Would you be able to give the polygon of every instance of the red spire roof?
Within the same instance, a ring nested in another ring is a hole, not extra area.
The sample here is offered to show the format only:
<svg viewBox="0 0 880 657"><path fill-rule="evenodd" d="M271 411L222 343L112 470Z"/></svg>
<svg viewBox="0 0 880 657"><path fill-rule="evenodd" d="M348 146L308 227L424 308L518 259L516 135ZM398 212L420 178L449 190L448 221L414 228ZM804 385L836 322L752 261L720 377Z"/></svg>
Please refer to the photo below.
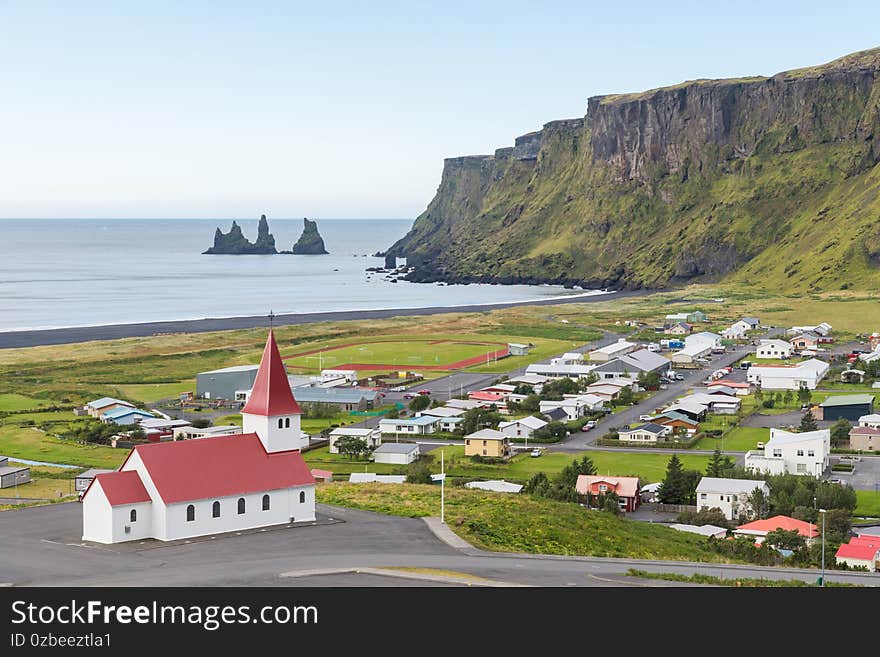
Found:
<svg viewBox="0 0 880 657"><path fill-rule="evenodd" d="M270 330L259 367L249 399L242 411L247 414L269 416L301 414L302 412L292 393L285 369L272 331Z"/></svg>

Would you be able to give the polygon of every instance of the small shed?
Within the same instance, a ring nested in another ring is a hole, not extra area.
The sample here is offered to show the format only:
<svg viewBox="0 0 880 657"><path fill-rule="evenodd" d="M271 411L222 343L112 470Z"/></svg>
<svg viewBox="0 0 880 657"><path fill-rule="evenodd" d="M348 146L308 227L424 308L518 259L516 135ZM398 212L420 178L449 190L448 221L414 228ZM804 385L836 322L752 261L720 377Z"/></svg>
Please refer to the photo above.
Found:
<svg viewBox="0 0 880 657"><path fill-rule="evenodd" d="M855 394L830 396L818 406L817 420L834 421L842 418L854 422L864 415L872 414L874 409L874 395L868 394Z"/></svg>
<svg viewBox="0 0 880 657"><path fill-rule="evenodd" d="M507 343L508 351L511 356L523 356L528 355L531 345L527 344L517 343Z"/></svg>
<svg viewBox="0 0 880 657"><path fill-rule="evenodd" d="M99 469L93 468L83 472L75 477L75 490L78 492L83 492L88 488L95 476L99 474L114 472L113 470L107 469Z"/></svg>
<svg viewBox="0 0 880 657"><path fill-rule="evenodd" d="M26 466L12 466L6 465L7 461L4 460L4 465L0 466L0 489L13 487L18 485L25 484L30 482L30 469Z"/></svg>
<svg viewBox="0 0 880 657"><path fill-rule="evenodd" d="M333 472L331 471L320 469L311 469L311 473L314 479L319 483L328 482L332 482L333 478Z"/></svg>
<svg viewBox="0 0 880 657"><path fill-rule="evenodd" d="M374 463L399 464L404 465L412 463L419 458L419 445L416 443L393 443L389 442L381 445L372 452Z"/></svg>

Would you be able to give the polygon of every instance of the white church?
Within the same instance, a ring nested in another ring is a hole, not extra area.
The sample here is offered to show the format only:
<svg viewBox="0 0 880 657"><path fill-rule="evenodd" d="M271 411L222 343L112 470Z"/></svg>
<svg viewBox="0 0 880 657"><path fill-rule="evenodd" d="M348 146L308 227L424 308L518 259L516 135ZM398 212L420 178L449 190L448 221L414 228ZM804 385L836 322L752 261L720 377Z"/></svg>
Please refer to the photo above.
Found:
<svg viewBox="0 0 880 657"><path fill-rule="evenodd" d="M167 541L282 524L315 520L315 481L299 450L308 444L308 437L300 431L301 410L293 396L274 336L270 331L250 398L242 410L243 430L241 434L135 446L117 472L98 474L82 497L83 521L83 540L107 544L149 538Z"/></svg>

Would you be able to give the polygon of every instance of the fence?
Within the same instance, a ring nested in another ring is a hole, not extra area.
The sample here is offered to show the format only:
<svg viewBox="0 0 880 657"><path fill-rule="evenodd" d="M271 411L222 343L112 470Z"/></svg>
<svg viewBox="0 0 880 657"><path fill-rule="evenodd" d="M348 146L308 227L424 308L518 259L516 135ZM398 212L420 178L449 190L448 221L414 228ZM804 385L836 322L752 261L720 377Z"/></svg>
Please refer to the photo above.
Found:
<svg viewBox="0 0 880 657"><path fill-rule="evenodd" d="M693 505L681 505L657 503L654 509L656 513L672 513L695 512L697 511L697 507Z"/></svg>

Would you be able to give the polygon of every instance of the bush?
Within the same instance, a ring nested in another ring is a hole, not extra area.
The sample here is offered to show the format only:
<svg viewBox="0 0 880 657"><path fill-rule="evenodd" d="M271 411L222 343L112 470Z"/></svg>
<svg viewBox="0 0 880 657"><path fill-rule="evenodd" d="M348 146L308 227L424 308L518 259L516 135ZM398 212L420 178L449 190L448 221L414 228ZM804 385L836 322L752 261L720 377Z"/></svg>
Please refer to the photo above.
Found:
<svg viewBox="0 0 880 657"><path fill-rule="evenodd" d="M839 463L832 466L832 471L839 472L853 472L854 468L853 464L845 463Z"/></svg>
<svg viewBox="0 0 880 657"><path fill-rule="evenodd" d="M775 400L773 399L765 399L762 403L762 407L764 408L771 409L775 406Z"/></svg>
<svg viewBox="0 0 880 657"><path fill-rule="evenodd" d="M680 513L677 519L678 523L690 524L699 526L708 525L713 525L730 529L732 525L724 515L720 508L714 507L714 508L695 511L688 511Z"/></svg>
<svg viewBox="0 0 880 657"><path fill-rule="evenodd" d="M209 419L203 418L197 418L191 422L192 426L199 429L210 427L211 423Z"/></svg>

